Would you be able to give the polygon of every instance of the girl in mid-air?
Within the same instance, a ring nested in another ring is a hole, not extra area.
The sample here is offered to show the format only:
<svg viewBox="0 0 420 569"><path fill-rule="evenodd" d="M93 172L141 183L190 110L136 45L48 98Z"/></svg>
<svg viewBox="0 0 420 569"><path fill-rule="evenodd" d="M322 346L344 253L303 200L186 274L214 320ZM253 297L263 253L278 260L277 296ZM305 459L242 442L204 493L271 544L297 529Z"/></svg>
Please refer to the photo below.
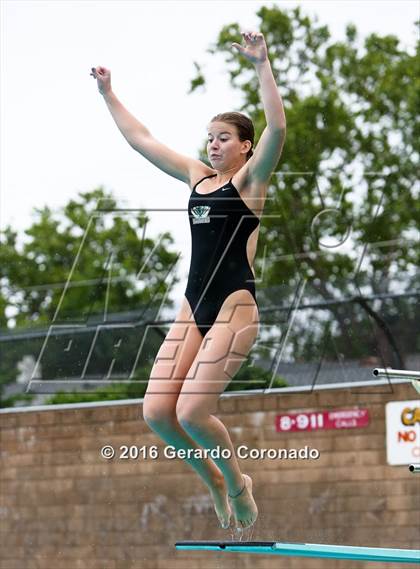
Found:
<svg viewBox="0 0 420 569"><path fill-rule="evenodd" d="M192 242L191 264L185 292L180 309L157 354L143 402L143 417L152 430L168 444L186 452L186 460L201 478L210 491L221 527L229 528L232 512L238 528L243 529L254 524L259 513L252 492L252 477L241 472L229 434L224 424L215 416L218 400L246 358L258 334L259 314L255 290L253 262L257 245L261 217L271 176L278 163L285 140L286 122L282 103L269 62L265 40L262 33L242 32L244 45L231 44L239 53L254 65L259 80L262 100L267 124L254 150L254 128L251 120L241 112L218 113L207 126L209 166L201 161L177 153L155 139L148 129L126 110L112 90L109 70L103 67L92 68L91 72L116 124L130 145L147 159L169 175L185 182L190 190L188 209Z"/></svg>

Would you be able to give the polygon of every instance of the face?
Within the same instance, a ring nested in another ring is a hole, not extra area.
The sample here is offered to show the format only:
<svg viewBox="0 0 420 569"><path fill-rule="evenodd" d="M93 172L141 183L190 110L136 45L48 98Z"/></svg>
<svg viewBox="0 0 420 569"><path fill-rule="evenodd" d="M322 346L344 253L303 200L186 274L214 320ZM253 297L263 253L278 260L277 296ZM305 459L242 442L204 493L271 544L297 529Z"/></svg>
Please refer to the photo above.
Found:
<svg viewBox="0 0 420 569"><path fill-rule="evenodd" d="M231 162L236 162L245 158L250 146L245 142L239 140L237 130L235 126L224 122L216 121L210 123L208 129L208 136L207 151L211 164L216 168Z"/></svg>

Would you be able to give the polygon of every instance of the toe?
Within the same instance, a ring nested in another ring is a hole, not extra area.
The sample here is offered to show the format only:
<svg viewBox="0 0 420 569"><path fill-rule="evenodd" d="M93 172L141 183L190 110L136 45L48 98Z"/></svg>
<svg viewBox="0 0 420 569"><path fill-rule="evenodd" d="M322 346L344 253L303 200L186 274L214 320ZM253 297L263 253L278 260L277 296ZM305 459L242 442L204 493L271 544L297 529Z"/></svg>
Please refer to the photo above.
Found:
<svg viewBox="0 0 420 569"><path fill-rule="evenodd" d="M229 512L227 516L222 520L221 519L221 524L223 528L224 529L225 529L229 528L230 524L231 516L231 512Z"/></svg>
<svg viewBox="0 0 420 569"><path fill-rule="evenodd" d="M225 529L229 526L229 520L225 518L221 519L219 517L219 522L222 528Z"/></svg>

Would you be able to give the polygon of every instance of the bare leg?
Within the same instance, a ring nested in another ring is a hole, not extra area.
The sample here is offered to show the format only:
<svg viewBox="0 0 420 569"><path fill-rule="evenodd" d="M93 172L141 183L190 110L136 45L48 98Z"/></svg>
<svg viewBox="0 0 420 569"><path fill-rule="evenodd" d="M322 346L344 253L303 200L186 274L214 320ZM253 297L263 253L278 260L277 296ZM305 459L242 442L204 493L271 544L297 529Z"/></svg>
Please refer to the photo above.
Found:
<svg viewBox="0 0 420 569"><path fill-rule="evenodd" d="M229 458L220 457L214 459L226 481L228 493L231 495L236 495L243 488L244 484L241 471L236 457L234 447L228 432L224 424L215 415L208 415L195 418L190 416L188 419L180 419L180 423L185 430L196 441L204 448L211 449L227 449L229 452Z"/></svg>
<svg viewBox="0 0 420 569"><path fill-rule="evenodd" d="M221 485L220 490L221 495L216 491L214 499L223 504L226 499L226 491L232 500L232 505L239 527L245 528L250 526L256 521L258 514L258 510L252 495L252 479L246 474L242 475L229 434L224 424L216 416L210 415L206 418L194 419L180 420L181 424L188 433L205 448L210 449L228 449L230 458L213 458L220 469L226 481L226 486Z"/></svg>
<svg viewBox="0 0 420 569"><path fill-rule="evenodd" d="M229 525L231 510L227 501L227 493L226 484L222 472L210 457L198 458L191 457L184 459L195 471L201 478L207 486L212 496L215 505L216 513L223 528L227 528ZM188 435L175 418L173 421L154 421L149 419L146 421L152 430L157 434L167 443L173 446L176 450L203 449L199 444Z"/></svg>
<svg viewBox="0 0 420 569"><path fill-rule="evenodd" d="M259 512L252 495L252 480L248 475L242 475L228 431L222 422L212 414L216 410L219 397L240 367L249 351L258 332L257 309L248 291L238 291L231 296L238 295L241 306L222 311L216 323L205 337L203 344L198 352L183 384L177 403L177 416L181 425L193 439L205 448L219 450L228 449L228 457L213 458L226 480L227 490L232 499L232 505L239 527L248 527L254 523Z"/></svg>
<svg viewBox="0 0 420 569"><path fill-rule="evenodd" d="M191 438L181 426L176 416L176 405L179 393L188 370L202 342L202 337L195 324L187 324L176 321L172 326L156 357L149 381L143 404L143 412L144 420L159 437L168 444L174 446L176 450L201 449L198 443ZM216 507L216 512L223 528L229 526L230 508L226 498L220 499L221 494L226 495L226 485L221 471L211 458L196 458L192 457L184 459L195 470L210 490ZM179 320L186 320L188 314L179 314Z"/></svg>
<svg viewBox="0 0 420 569"><path fill-rule="evenodd" d="M191 438L181 426L176 418L170 419L166 419L154 420L150 418L144 419L148 425L163 441L172 446L177 450L203 449L195 440ZM223 474L211 458L185 458L185 460L197 473L210 490L223 478Z"/></svg>

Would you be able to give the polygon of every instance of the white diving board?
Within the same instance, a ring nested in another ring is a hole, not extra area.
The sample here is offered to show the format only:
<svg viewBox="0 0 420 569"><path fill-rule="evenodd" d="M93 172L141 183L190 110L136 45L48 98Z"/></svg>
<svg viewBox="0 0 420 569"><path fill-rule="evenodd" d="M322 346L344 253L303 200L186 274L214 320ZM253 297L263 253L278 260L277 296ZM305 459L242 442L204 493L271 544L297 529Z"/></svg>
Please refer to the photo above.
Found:
<svg viewBox="0 0 420 569"><path fill-rule="evenodd" d="M195 541L185 541L174 544L177 550L196 550L219 551L279 555L295 557L320 558L343 559L359 561L386 562L416 564L420 565L420 550L368 547L358 547L342 545L299 543L264 542L243 542Z"/></svg>

